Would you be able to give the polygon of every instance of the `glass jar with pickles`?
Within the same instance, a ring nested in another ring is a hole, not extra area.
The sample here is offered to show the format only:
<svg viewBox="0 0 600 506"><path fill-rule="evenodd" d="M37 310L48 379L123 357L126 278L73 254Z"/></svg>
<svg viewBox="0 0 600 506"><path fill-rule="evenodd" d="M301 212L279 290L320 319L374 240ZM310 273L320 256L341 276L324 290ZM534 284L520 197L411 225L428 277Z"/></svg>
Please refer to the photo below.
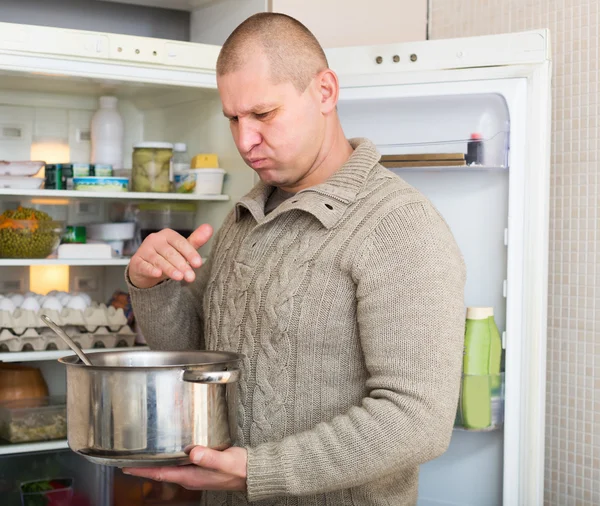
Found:
<svg viewBox="0 0 600 506"><path fill-rule="evenodd" d="M173 153L173 144L164 142L142 142L133 145L132 174L132 190L139 192L169 192L172 190L173 178L172 161Z"/></svg>

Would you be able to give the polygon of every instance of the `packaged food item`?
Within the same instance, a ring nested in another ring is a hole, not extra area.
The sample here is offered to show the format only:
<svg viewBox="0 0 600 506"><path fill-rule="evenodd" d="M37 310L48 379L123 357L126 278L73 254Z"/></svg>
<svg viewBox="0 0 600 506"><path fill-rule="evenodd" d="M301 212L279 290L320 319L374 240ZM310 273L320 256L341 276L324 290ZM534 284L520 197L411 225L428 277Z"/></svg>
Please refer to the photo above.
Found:
<svg viewBox="0 0 600 506"><path fill-rule="evenodd" d="M74 178L87 177L91 175L91 165L87 163L61 163L57 164L47 164L45 167L45 189L66 190L72 190L74 185L73 182Z"/></svg>
<svg viewBox="0 0 600 506"><path fill-rule="evenodd" d="M186 170L190 169L190 161L187 154L187 147L185 143L175 143L173 149L173 169L174 173L186 171Z"/></svg>
<svg viewBox="0 0 600 506"><path fill-rule="evenodd" d="M223 184L225 175L225 170L217 168L212 169L208 168L203 169L193 169L189 170L195 175L195 194L208 194L213 195L222 193Z"/></svg>
<svg viewBox="0 0 600 506"><path fill-rule="evenodd" d="M62 168L64 173L65 168L72 168L72 177L74 178L87 177L91 175L91 165L87 163L74 163L72 164L62 164Z"/></svg>
<svg viewBox="0 0 600 506"><path fill-rule="evenodd" d="M219 167L217 154L209 153L201 153L194 156L191 162L190 167L191 169L202 168L217 168Z"/></svg>
<svg viewBox="0 0 600 506"><path fill-rule="evenodd" d="M63 180L62 172L62 168L60 164L45 164L45 189L54 190L59 190L66 189L66 180Z"/></svg>
<svg viewBox="0 0 600 506"><path fill-rule="evenodd" d="M81 178L73 178L73 184L74 190L101 192L128 192L129 180L125 178L107 177L83 177Z"/></svg>
<svg viewBox="0 0 600 506"><path fill-rule="evenodd" d="M96 223L87 225L87 229L90 240L107 241L113 241L117 240L122 241L128 240L133 238L135 233L135 222L121 222L119 223Z"/></svg>
<svg viewBox="0 0 600 506"><path fill-rule="evenodd" d="M44 181L42 178L34 177L5 176L4 176L0 176L0 188L30 189L38 189L43 185Z"/></svg>
<svg viewBox="0 0 600 506"><path fill-rule="evenodd" d="M90 175L97 177L113 177L113 169L112 165L104 164L95 164L91 166Z"/></svg>
<svg viewBox="0 0 600 506"><path fill-rule="evenodd" d="M195 218L196 214L196 204L187 202L156 202L152 203L143 203L139 204L136 218L141 235L142 242L149 234L168 228L173 229L181 235L187 237L195 230L196 226Z"/></svg>
<svg viewBox="0 0 600 506"><path fill-rule="evenodd" d="M471 137L467 144L467 148L466 161L467 165L484 165L484 147L483 138L482 134L476 132L471 134Z"/></svg>
<svg viewBox="0 0 600 506"><path fill-rule="evenodd" d="M0 258L44 258L51 254L59 244L64 230L64 222L55 221L46 213L34 209L19 207L18 209L5 211L0 217Z"/></svg>
<svg viewBox="0 0 600 506"><path fill-rule="evenodd" d="M0 403L0 438L12 443L19 443L59 439L65 439L67 434L66 413L66 396L61 396L43 398L25 399Z"/></svg>
<svg viewBox="0 0 600 506"><path fill-rule="evenodd" d="M94 113L91 123L91 162L94 164L107 164L113 167L121 167L123 163L123 146L124 130L123 121L117 109L117 105L118 99L113 96L101 96L99 99L99 109Z"/></svg>
<svg viewBox="0 0 600 506"><path fill-rule="evenodd" d="M193 193L196 186L196 175L190 170L186 170L181 172L174 172L174 187L176 193Z"/></svg>
<svg viewBox="0 0 600 506"><path fill-rule="evenodd" d="M27 177L36 175L45 164L43 161L8 161L0 160L0 175L5 176L12 176Z"/></svg>
<svg viewBox="0 0 600 506"><path fill-rule="evenodd" d="M170 192L172 187L173 179L172 159L173 155L173 144L161 142L143 142L134 145L133 155L132 180L132 190L138 192Z"/></svg>
<svg viewBox="0 0 600 506"><path fill-rule="evenodd" d="M20 484L20 490L22 506L66 506L71 505L75 506L74 497L73 478L54 478L24 482ZM88 501L76 504L90 505Z"/></svg>
<svg viewBox="0 0 600 506"><path fill-rule="evenodd" d="M62 240L63 243L76 243L85 244L86 242L87 235L85 226L67 226L64 234Z"/></svg>
<svg viewBox="0 0 600 506"><path fill-rule="evenodd" d="M494 419L494 398L499 399L502 387L501 363L502 351L501 337L493 317L493 307L468 307L465 331L465 346L463 362L463 378L461 387L461 402L459 407L462 423L465 428L480 430L492 427L498 424L498 408Z"/></svg>

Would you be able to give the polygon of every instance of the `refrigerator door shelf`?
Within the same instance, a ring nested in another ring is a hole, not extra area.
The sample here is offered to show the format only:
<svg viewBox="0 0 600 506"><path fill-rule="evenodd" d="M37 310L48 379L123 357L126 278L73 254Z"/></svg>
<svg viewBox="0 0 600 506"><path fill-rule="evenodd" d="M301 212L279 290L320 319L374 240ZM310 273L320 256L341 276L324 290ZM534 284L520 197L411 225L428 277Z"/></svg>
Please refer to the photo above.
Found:
<svg viewBox="0 0 600 506"><path fill-rule="evenodd" d="M498 169L508 169L508 145L509 131L501 131L484 138L484 137L474 133L473 138L465 139L442 139L423 142L417 142L393 144L377 144L378 149L382 155L382 164L387 167L396 169L405 168L422 168L435 169L441 167L472 170L491 168Z"/></svg>

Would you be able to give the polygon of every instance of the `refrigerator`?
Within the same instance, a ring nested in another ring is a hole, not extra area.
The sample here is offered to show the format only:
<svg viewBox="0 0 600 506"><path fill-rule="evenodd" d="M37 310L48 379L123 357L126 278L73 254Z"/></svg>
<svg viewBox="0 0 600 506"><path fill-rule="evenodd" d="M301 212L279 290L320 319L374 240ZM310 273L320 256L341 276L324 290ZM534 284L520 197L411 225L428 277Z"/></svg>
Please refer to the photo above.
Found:
<svg viewBox="0 0 600 506"><path fill-rule="evenodd" d="M435 153L467 153L475 137L481 150L475 164L403 166L391 169L426 195L445 217L465 258L467 270L465 306L492 306L504 348L504 423L492 431L472 431L455 428L448 452L420 468L419 506L530 506L543 504L547 275L548 265L551 43L547 29L527 32L447 40L330 49L326 51L330 66L338 74L341 87L338 110L347 137L371 138L383 155ZM67 190L27 190L0 187L0 210L45 199L67 223L85 224L109 219L121 204L146 200L194 202L196 223L207 222L217 228L234 203L250 189L257 179L236 152L216 89L215 66L219 48L215 46L112 34L0 23L0 160L27 160L39 152L66 162L90 161L90 121L101 95L116 95L125 130L123 168L131 168L131 145L141 141L186 142L189 153L218 153L220 166L227 171L223 196L190 195L80 194ZM86 291L92 299L105 302L116 289L123 289L126 258L102 262L85 260L0 260L0 294L28 290L33 275L32 264L47 266L67 264L70 291ZM32 471L29 463L62 455L95 506L113 505L115 474L111 468L91 465L68 451L66 440L24 445L0 445L0 486L9 487L17 469ZM32 351L28 352L0 352L0 362L28 362L41 369L52 394L65 394L65 373L55 359L68 352ZM200 251L210 256L210 243Z"/></svg>

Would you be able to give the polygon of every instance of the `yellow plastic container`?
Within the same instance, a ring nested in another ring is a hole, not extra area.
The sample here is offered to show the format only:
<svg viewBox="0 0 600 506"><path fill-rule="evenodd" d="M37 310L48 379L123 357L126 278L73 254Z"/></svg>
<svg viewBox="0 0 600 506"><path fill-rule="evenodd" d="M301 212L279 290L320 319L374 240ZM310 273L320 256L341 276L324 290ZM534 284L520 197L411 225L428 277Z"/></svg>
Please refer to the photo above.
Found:
<svg viewBox="0 0 600 506"><path fill-rule="evenodd" d="M193 157L190 166L191 169L202 168L219 168L218 161L218 157L216 154L208 153L201 153Z"/></svg>

